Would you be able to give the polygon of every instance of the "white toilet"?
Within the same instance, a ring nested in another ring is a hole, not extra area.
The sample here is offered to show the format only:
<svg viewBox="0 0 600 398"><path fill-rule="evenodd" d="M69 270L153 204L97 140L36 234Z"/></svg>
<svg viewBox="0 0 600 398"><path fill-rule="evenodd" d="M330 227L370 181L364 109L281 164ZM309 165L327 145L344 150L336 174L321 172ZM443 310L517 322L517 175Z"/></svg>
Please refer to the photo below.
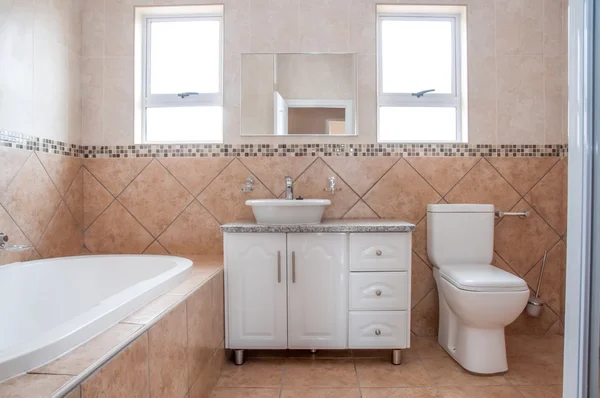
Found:
<svg viewBox="0 0 600 398"><path fill-rule="evenodd" d="M428 255L434 267L434 275L439 295L439 330L438 341L447 352L467 371L480 374L493 374L508 371L505 343L504 327L514 321L526 306L529 295L527 283L521 278L490 265L493 255L494 229L494 205L451 204L428 205L427 214L427 235Z"/></svg>

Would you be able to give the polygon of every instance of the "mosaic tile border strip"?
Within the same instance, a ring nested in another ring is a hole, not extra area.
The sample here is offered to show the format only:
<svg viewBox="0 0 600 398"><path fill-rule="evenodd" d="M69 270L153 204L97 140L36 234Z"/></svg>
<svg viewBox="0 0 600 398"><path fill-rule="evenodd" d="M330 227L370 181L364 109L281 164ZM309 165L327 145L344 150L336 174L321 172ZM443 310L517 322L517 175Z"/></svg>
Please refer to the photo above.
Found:
<svg viewBox="0 0 600 398"><path fill-rule="evenodd" d="M407 157L478 157L482 156L501 157L558 157L567 156L568 150L567 145L519 145L501 144L497 145L485 144L279 144L275 145L265 144L179 144L112 146L85 146L68 144L63 142L23 135L18 133L0 130L0 146L39 151L69 156L89 158L152 157L247 157L264 156L268 157L303 156L384 156Z"/></svg>

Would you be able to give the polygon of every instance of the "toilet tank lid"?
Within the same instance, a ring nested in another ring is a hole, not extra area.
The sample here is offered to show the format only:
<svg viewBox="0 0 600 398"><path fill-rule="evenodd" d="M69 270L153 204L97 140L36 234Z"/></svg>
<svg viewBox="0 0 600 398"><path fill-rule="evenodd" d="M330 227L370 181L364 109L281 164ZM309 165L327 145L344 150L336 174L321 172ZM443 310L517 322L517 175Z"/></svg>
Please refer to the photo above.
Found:
<svg viewBox="0 0 600 398"><path fill-rule="evenodd" d="M427 207L427 212L432 213L494 213L495 209L493 204L429 204Z"/></svg>

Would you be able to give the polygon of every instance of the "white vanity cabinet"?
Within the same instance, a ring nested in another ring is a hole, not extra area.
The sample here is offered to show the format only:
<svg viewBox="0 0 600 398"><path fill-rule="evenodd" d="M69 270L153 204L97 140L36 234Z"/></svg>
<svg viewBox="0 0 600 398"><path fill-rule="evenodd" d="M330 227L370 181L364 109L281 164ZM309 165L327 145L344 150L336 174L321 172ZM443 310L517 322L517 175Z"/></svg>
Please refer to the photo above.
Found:
<svg viewBox="0 0 600 398"><path fill-rule="evenodd" d="M388 232L382 227L375 233L369 227L366 232L353 232L356 228L349 222L337 221L328 233L326 223L315 226L287 227L269 227L252 224L229 224L224 226L226 319L226 348L235 349L235 363L243 364L243 349L315 349L380 348L394 350L393 363L400 363L400 350L410 346L411 233L414 225L397 222L385 226L395 232Z"/></svg>

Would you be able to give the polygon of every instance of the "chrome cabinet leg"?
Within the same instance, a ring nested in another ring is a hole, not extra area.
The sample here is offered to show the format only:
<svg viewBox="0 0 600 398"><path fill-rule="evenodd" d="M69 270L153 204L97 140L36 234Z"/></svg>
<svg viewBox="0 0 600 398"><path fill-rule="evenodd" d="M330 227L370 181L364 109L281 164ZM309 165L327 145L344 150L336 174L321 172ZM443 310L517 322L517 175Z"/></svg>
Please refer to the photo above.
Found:
<svg viewBox="0 0 600 398"><path fill-rule="evenodd" d="M244 359L245 361L244 354L244 350L234 350L234 364L240 366L244 364Z"/></svg>
<svg viewBox="0 0 600 398"><path fill-rule="evenodd" d="M398 349L394 349L393 351L392 349L392 359L391 361L393 365L400 365L402 362L402 351Z"/></svg>
<svg viewBox="0 0 600 398"><path fill-rule="evenodd" d="M312 349L309 351L313 354L314 354L318 351L316 349Z"/></svg>

